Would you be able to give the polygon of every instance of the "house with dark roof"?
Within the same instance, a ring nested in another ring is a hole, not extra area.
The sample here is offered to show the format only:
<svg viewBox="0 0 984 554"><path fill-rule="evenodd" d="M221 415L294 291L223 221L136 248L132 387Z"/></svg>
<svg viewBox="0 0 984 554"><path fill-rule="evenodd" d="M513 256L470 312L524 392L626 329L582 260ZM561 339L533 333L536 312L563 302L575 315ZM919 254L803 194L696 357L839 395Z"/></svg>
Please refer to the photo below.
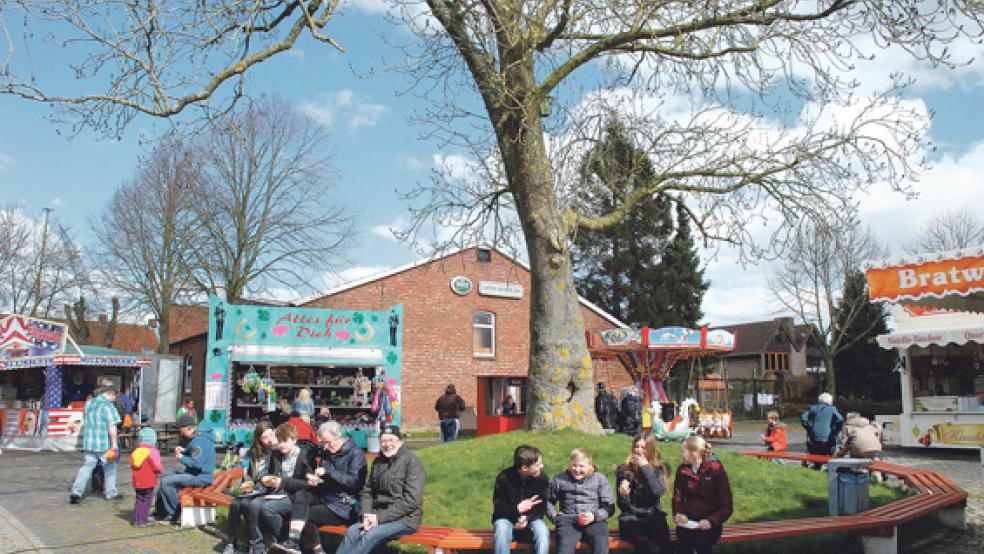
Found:
<svg viewBox="0 0 984 554"><path fill-rule="evenodd" d="M804 375L823 366L823 359L817 344L817 339L811 324L795 324L792 317L780 317L772 320L722 326L717 328L736 334L736 348L732 351L720 355L726 364L728 379L763 379L769 377L770 373L798 376Z"/></svg>

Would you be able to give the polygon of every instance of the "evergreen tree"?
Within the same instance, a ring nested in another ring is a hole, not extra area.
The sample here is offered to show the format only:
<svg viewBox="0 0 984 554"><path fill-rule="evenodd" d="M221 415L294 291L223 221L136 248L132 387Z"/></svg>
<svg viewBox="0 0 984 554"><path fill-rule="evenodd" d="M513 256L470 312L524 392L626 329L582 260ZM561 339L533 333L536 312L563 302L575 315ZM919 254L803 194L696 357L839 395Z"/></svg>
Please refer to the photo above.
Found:
<svg viewBox="0 0 984 554"><path fill-rule="evenodd" d="M835 324L839 332L843 331L848 346L835 355L834 362L836 379L839 395L877 400L896 400L900 398L899 376L893 371L895 364L895 354L891 351L883 349L874 341L874 337L888 332L882 305L869 303L866 277L861 271L853 271L845 280L843 296L835 312ZM854 314L850 318L845 314Z"/></svg>
<svg viewBox="0 0 984 554"><path fill-rule="evenodd" d="M640 306L640 316L648 316L647 322L652 327L673 326L696 327L703 314L701 310L702 299L710 284L704 280L699 258L691 230L689 218L683 206L676 204L676 233L664 251L662 260L658 267L659 278L641 282L642 289L636 305Z"/></svg>
<svg viewBox="0 0 984 554"><path fill-rule="evenodd" d="M701 317L700 304L708 285L703 280L689 224L682 210L677 210L677 231L675 236L671 198L661 195L647 197L630 211L619 224L600 230L583 230L575 237L572 256L578 291L588 299L623 321L653 327L672 325L694 326ZM619 123L609 123L604 140L586 157L581 169L582 185L588 199L582 210L594 214L604 214L620 208L626 199L653 177L654 171L648 156L627 137Z"/></svg>

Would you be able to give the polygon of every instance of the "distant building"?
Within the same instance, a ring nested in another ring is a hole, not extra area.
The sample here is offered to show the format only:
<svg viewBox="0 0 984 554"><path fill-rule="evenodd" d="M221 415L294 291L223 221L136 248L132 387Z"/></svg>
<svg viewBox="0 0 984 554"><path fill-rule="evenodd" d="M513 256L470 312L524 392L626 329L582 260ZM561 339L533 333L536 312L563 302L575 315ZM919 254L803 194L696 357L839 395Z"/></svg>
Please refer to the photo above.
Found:
<svg viewBox="0 0 984 554"><path fill-rule="evenodd" d="M720 356L725 361L728 379L763 379L768 377L771 372L799 376L823 367L823 359L812 330L812 325L806 324L794 325L793 318L782 317L771 320L716 327L736 334L736 348L731 352L725 353Z"/></svg>

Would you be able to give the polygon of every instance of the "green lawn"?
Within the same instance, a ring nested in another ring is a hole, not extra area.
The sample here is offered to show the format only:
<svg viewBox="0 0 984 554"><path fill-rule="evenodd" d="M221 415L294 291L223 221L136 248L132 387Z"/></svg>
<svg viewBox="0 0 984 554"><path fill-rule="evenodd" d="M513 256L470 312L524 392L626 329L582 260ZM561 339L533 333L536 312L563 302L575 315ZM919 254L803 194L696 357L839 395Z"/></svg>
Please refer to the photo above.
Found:
<svg viewBox="0 0 984 554"><path fill-rule="evenodd" d="M576 447L587 447L593 452L595 465L613 481L615 466L626 459L631 439L625 435L597 436L570 431L560 432L517 432L441 444L414 450L424 463L427 473L424 514L424 524L470 528L490 528L491 497L494 480L498 472L511 463L513 448L524 443L536 446L543 452L546 474L551 477L566 468L571 450ZM718 451L719 456L728 472L732 487L735 511L729 523L826 516L828 512L827 475L793 465L782 466L726 451ZM859 551L858 540L845 534L828 534L819 536L716 547L722 552L796 552L800 554L837 552L841 554ZM870 489L870 506L875 507L904 497L905 493L896 488L872 485ZM680 461L680 443L661 443L661 455L676 469ZM393 543L388 552L425 550L408 545ZM664 510L670 512L670 493L661 499ZM617 529L617 516L609 520L611 528Z"/></svg>

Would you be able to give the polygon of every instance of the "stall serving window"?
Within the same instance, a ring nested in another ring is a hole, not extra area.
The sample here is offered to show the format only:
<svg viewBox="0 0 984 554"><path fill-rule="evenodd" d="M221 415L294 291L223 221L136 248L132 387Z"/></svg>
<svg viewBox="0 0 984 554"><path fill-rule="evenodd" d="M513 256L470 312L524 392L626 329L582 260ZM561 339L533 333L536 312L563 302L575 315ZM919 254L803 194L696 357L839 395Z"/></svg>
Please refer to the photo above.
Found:
<svg viewBox="0 0 984 554"><path fill-rule="evenodd" d="M269 417L270 411L290 412L290 407L304 389L310 390L317 420L333 419L342 423L366 423L372 419L372 380L377 376L378 367L321 366L313 365L263 365L238 362L234 364L230 395L231 401L231 419L237 423L254 423L259 419ZM271 402L269 394L270 386L275 392L276 402Z"/></svg>
<svg viewBox="0 0 984 554"><path fill-rule="evenodd" d="M525 413L526 407L527 378L523 377L483 377L485 384L483 394L485 395L483 404L484 408L484 415L520 415Z"/></svg>
<svg viewBox="0 0 984 554"><path fill-rule="evenodd" d="M932 346L925 348L913 347L910 352L914 412L952 411L984 411L984 347L972 343L964 345Z"/></svg>

